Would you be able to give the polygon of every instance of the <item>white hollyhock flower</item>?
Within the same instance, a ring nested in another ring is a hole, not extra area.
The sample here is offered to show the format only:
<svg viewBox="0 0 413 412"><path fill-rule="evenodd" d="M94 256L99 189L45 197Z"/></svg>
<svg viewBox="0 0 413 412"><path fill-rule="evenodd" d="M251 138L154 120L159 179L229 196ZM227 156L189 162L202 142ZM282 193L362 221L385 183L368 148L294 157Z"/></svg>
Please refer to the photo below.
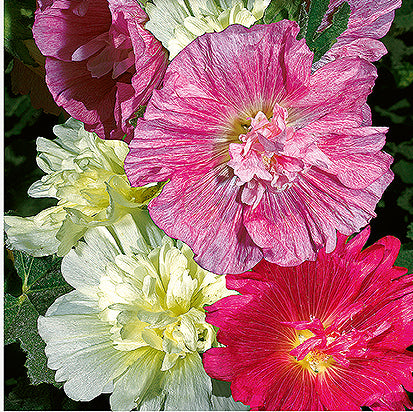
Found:
<svg viewBox="0 0 413 412"><path fill-rule="evenodd" d="M249 27L262 18L265 10L271 2L269 0L195 0L190 2L183 0L152 0L144 2L145 10L150 18L145 27L153 33L155 37L163 43L164 47L169 50L171 59L177 55L181 50L197 37L205 33L218 32L223 30L231 24L240 24L244 26Z"/></svg>
<svg viewBox="0 0 413 412"><path fill-rule="evenodd" d="M39 318L38 325L39 333L45 341L49 368L56 370L56 381L65 381L64 390L69 397L76 400L89 401L103 392L113 392L110 401L112 410L128 410L135 408L146 410L184 410L237 409L244 408L242 404L235 403L232 397L214 396L211 380L204 371L200 354L216 344L214 327L205 322L204 305L209 305L234 292L226 290L224 277L205 271L194 262L191 250L185 245L178 246L173 240L167 237L152 223L138 229L131 216L126 215L111 226L111 232L105 227L95 227L86 232L84 238L62 261L62 275L75 290L57 299L44 316Z"/></svg>
<svg viewBox="0 0 413 412"><path fill-rule="evenodd" d="M50 140L41 137L37 138L37 164L46 174L29 188L28 193L31 197L53 197L59 200L56 206L41 211L38 215L26 218L11 216L5 216L5 228L10 246L36 256L50 255L57 252L63 257L89 228L102 225L107 227L127 213L132 213L136 220L141 219L141 210L160 189L160 185L150 185L140 188L132 188L125 174L123 164L129 150L127 144L121 141L99 139L98 135L86 131L81 122L71 118L65 124L55 126L53 130L58 139Z"/></svg>

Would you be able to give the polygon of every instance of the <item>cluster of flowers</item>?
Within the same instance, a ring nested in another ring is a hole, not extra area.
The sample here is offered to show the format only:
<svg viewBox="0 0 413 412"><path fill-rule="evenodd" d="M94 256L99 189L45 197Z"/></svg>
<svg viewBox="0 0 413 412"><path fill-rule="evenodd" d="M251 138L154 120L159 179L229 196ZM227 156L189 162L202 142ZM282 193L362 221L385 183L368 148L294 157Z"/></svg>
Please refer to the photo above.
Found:
<svg viewBox="0 0 413 412"><path fill-rule="evenodd" d="M304 39L296 40L301 28L289 19L261 25L266 8L276 9L281 0L155 0L139 3L134 0L39 0L33 32L38 47L46 59L46 81L54 98L73 118L55 128L56 140L38 139L38 165L47 174L28 189L32 197L56 197L59 203L31 218L5 217L6 232L11 247L39 256L57 253L62 257L62 275L75 290L57 299L37 325L46 345L47 362L71 399L86 401L109 391L112 410L235 409L281 410L400 409L412 407L404 389L413 391L413 354L406 349L413 341L413 277L394 265L400 246L396 238L386 237L364 250L368 228L346 243L347 237L361 230L375 215L374 208L392 179L391 156L381 151L387 128L372 126L370 109L366 103L377 75L373 63L387 51L379 40L389 29L400 0L347 0L351 10L348 25L328 52L316 62ZM342 0L331 0L320 30L327 26ZM231 395L222 391L215 379L232 382Z"/></svg>

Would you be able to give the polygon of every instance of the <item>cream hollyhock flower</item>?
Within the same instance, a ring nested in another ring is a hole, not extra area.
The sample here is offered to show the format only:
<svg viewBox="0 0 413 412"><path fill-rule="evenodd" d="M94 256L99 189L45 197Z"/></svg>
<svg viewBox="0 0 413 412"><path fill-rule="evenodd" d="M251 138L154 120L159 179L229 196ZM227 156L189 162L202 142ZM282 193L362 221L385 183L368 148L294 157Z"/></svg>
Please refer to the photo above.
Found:
<svg viewBox="0 0 413 412"><path fill-rule="evenodd" d="M56 370L56 381L65 381L64 390L69 397L76 400L89 401L103 392L113 392L110 401L112 410L129 410L133 408L148 410L179 410L240 409L244 406L233 401L229 394L225 397L213 395L212 380L204 372L200 353L217 345L214 327L205 322L204 305L210 305L223 297L235 293L225 288L225 277L205 271L194 262L192 253L187 245L179 244L167 237L152 223L138 229L132 217L127 214L110 228L98 227L87 231L82 241L63 258L62 275L75 290L57 299L44 316L39 318L38 325L40 335L45 341L49 368Z"/></svg>
<svg viewBox="0 0 413 412"><path fill-rule="evenodd" d="M239 0L196 0L189 2L182 0L153 0L150 2L145 2L145 10L150 18L145 27L154 34L155 37L161 41L165 48L169 50L171 59L175 57L181 50L197 37L205 33L218 32L223 30L231 24L240 24L244 26L249 27L262 18L265 10L270 3L270 0L249 0L245 1Z"/></svg>
<svg viewBox="0 0 413 412"><path fill-rule="evenodd" d="M127 213L131 213L137 221L142 218L141 212L151 198L159 192L161 186L158 184L135 188L131 187L124 171L123 164L129 149L125 142L102 140L96 134L85 131L82 123L71 117L65 124L55 126L53 130L58 138L52 141L41 137L37 138L38 166L47 174L29 188L28 193L31 197L53 197L59 200L56 206L41 211L38 215L26 218L11 216L5 216L5 227L9 242L13 248L26 251L34 256L42 256L57 253L63 257L70 249L85 233L90 227L111 225Z"/></svg>

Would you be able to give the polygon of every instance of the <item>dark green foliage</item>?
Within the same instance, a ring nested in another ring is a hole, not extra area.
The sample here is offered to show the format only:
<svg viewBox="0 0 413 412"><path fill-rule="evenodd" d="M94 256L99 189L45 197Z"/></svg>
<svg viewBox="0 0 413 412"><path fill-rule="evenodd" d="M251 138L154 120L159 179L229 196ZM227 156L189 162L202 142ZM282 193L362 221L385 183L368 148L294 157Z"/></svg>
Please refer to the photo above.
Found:
<svg viewBox="0 0 413 412"><path fill-rule="evenodd" d="M394 104L389 107L388 109L384 109L379 106L374 106L374 110L382 116L388 118L392 123L397 124L402 124L408 120L413 121L413 114L410 109L411 105L409 101L405 98L400 100ZM390 141L389 144L393 144Z"/></svg>
<svg viewBox="0 0 413 412"><path fill-rule="evenodd" d="M74 401L67 397L62 389L55 388L50 385L44 384L36 386L31 385L28 379L24 377L20 377L17 379L8 379L5 383L5 392L4 410L36 411L59 410L67 411L76 410L109 410L108 395L101 395L93 401L87 403Z"/></svg>
<svg viewBox="0 0 413 412"><path fill-rule="evenodd" d="M276 22L285 19L297 21L298 20L301 8L304 7L302 0L282 0L278 1L272 1L265 11L264 15L262 19L261 23L268 24Z"/></svg>
<svg viewBox="0 0 413 412"><path fill-rule="evenodd" d="M395 263L395 267L396 266L404 267L408 269L408 273L413 273L413 243L409 243L411 244L403 245L401 249L398 257Z"/></svg>
<svg viewBox="0 0 413 412"><path fill-rule="evenodd" d="M22 132L25 128L33 125L37 121L40 116L42 112L40 109L35 109L31 104L31 98L27 95L21 95L13 97L5 89L4 98L4 115L7 117L14 117L19 120L16 121L11 129L5 131L5 137L17 136L22 134Z"/></svg>
<svg viewBox="0 0 413 412"><path fill-rule="evenodd" d="M390 69L396 81L397 87L402 88L407 87L413 83L413 63L412 59L413 55L413 46L408 44L407 40L413 29L413 0L404 0L401 8L396 11L395 18L391 29L388 35L382 40L389 51Z"/></svg>
<svg viewBox="0 0 413 412"><path fill-rule="evenodd" d="M314 0L311 1L308 13L304 7L301 10L299 22L301 30L298 38L305 38L308 46L314 53L314 57L313 61L316 62L336 43L338 37L347 29L350 12L350 7L347 2L342 3L332 15L328 16L328 21L332 22L320 32L320 27L326 15L328 8L329 0Z"/></svg>
<svg viewBox="0 0 413 412"><path fill-rule="evenodd" d="M47 309L54 301L58 297L68 292L72 289L64 280L60 271L61 258L50 256L42 258L35 258L22 252L18 251L13 253L15 267L22 284L20 296L14 296L6 291L4 303L4 337L6 345L14 342L19 341L22 349L27 353L26 366L28 370L28 376L33 384L48 383L54 383L54 372L45 367L47 360L44 352L45 344L38 334L37 329L37 320L40 315L44 315Z"/></svg>
<svg viewBox="0 0 413 412"><path fill-rule="evenodd" d="M6 0L4 4L4 45L8 52L26 64L35 66L37 65L31 56L28 49L24 43L24 40L33 39L31 28L34 21L34 12L36 8L36 0Z"/></svg>

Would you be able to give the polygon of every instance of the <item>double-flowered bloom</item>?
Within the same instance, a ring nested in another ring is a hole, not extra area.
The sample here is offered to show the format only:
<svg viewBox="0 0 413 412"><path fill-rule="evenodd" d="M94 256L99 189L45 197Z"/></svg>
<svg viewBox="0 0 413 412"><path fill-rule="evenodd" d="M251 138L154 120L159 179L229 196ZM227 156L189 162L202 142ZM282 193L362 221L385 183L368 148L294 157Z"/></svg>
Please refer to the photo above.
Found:
<svg viewBox="0 0 413 412"><path fill-rule="evenodd" d="M208 373L215 378L231 381L231 389L235 400L239 400L257 410L358 410L364 405L376 410L403 410L412 406L404 390L413 391L413 353L406 349L413 341L413 275L406 275L407 269L393 266L401 243L391 236L385 237L366 249L361 250L369 233L367 229L347 243L345 236L339 235L336 249L330 254L321 249L315 262L307 262L292 268L286 268L263 261L250 271L239 275L227 275L227 287L238 291L242 294L225 298L208 308L207 321L220 328L217 338L226 347L210 349L204 356L204 364Z"/></svg>
<svg viewBox="0 0 413 412"><path fill-rule="evenodd" d="M246 1L238 0L220 0L216 1L206 0L195 0L188 3L184 0L154 0L150 2L147 2L145 7L150 19L146 26L163 44L170 51L170 58L174 58L180 51L196 38L204 33L219 32L223 30L231 24L240 24L248 28L263 17L264 12L270 3L270 0L250 0Z"/></svg>
<svg viewBox="0 0 413 412"><path fill-rule="evenodd" d="M370 109L366 102L376 79L376 69L371 63L387 52L379 39L387 32L401 0L347 0L351 10L347 27L318 62L304 40L296 40L301 27L287 19L268 25L260 24L265 12L275 15L283 9L309 11L310 3L260 0L146 0L39 0L33 30L36 43L46 59L46 80L55 101L74 117L54 129L57 140L38 139L38 165L47 174L28 189L32 197L56 197L58 204L30 218L5 217L8 243L35 256L57 253L63 256L62 275L75 290L59 298L38 321L39 333L46 343L47 362L71 399L88 401L103 393L112 393L110 400L112 410L241 410L245 404L260 410L351 410L366 406L376 409L412 407L404 390L413 390L413 355L405 349L413 340L413 277L394 265L400 244L389 236L362 251L369 229L348 241L346 236L360 230L375 216L374 208L394 176L390 170L391 156L382 151L387 128L372 126ZM332 0L317 34L328 26L343 0ZM231 382L232 397L216 390L219 384L213 378Z"/></svg>
<svg viewBox="0 0 413 412"><path fill-rule="evenodd" d="M370 108L365 104L376 77L375 67L359 57L334 60L311 74L313 56L303 40L296 40L299 29L296 23L286 20L270 25L256 25L249 29L235 24L220 33L205 34L192 42L169 65L162 89L154 92L143 119L139 119L124 167L132 185L141 185L155 181L168 181L160 195L148 205L154 222L169 235L185 242L192 248L200 265L218 273L238 273L250 268L263 258L284 266L299 264L307 259L314 259L318 250L326 245L327 253L335 248L336 231L349 234L359 230L374 216L374 208L393 176L389 168L393 158L380 150L384 144L386 128L371 126Z"/></svg>
<svg viewBox="0 0 413 412"><path fill-rule="evenodd" d="M58 199L57 205L43 210L35 216L25 218L14 216L5 216L5 229L12 248L24 251L34 256L50 255L57 252L61 256L65 255L90 228L98 226L109 226L127 214L131 214L137 221L148 220L145 213L141 213L151 198L159 192L161 186L155 184L140 188L131 187L124 171L124 161L128 151L128 145L122 141L102 140L94 133L85 131L82 123L71 117L65 124L55 126L54 131L58 139L51 140L40 137L37 140L37 163L46 174L39 180L33 183L27 193L34 198L49 197Z"/></svg>
<svg viewBox="0 0 413 412"><path fill-rule="evenodd" d="M126 215L108 229L104 227L93 228L86 233L83 241L62 260L62 273L65 279L75 290L59 298L39 320L39 333L45 341L49 368L56 370L56 381L65 382L64 390L71 399L89 401L103 392L113 392L110 400L112 410L130 410L134 408L146 410L186 410L237 409L244 407L236 404L230 396L215 396L211 379L205 374L200 354L216 344L214 328L205 322L205 311L203 307L233 293L225 288L225 278L203 270L193 260L193 253L186 245L176 244L151 223L141 223L138 228L130 215Z"/></svg>

